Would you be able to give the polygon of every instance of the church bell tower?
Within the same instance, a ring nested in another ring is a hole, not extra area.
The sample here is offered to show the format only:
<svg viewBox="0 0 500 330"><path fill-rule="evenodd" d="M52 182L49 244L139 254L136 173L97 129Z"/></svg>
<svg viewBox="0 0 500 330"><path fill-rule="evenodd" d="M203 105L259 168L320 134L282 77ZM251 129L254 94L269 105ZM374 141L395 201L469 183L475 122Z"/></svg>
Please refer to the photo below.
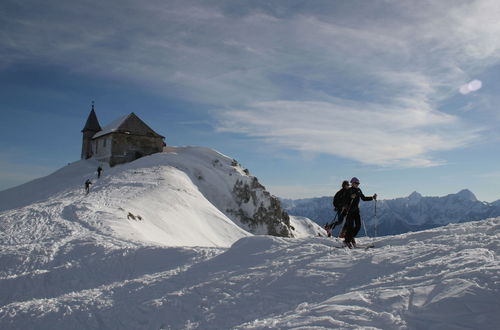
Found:
<svg viewBox="0 0 500 330"><path fill-rule="evenodd" d="M97 132L101 131L101 127L96 116L94 106L94 101L92 101L92 108L85 125L81 132L83 133L83 139L82 146L81 159L87 159L92 157L92 138Z"/></svg>

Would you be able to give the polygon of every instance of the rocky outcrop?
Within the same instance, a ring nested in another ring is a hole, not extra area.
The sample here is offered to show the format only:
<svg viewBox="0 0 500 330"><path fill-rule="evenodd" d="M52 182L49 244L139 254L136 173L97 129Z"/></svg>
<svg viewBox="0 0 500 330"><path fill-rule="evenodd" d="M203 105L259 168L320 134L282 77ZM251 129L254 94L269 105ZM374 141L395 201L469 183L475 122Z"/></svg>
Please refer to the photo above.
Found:
<svg viewBox="0 0 500 330"><path fill-rule="evenodd" d="M249 170L239 164L236 160L211 149L202 147L186 147L177 149L185 155L184 159L172 165L188 174L205 198L222 212L237 225L250 233L260 235L272 235L284 237L294 237L294 231L290 225L290 218L287 213L282 207L280 201L269 193L256 177L251 175Z"/></svg>
<svg viewBox="0 0 500 330"><path fill-rule="evenodd" d="M259 183L257 177L247 176L237 180L233 188L233 196L238 208L225 210L229 213L234 216L254 234L266 234L285 237L293 237L292 231L290 227L290 220L287 212L282 209L280 201L265 190L265 187Z"/></svg>

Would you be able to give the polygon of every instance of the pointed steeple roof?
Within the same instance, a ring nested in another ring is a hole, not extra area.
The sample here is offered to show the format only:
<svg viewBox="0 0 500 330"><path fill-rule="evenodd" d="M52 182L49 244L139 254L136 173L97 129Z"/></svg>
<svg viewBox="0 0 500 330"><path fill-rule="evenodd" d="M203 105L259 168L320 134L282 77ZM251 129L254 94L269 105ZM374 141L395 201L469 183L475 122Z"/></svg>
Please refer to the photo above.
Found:
<svg viewBox="0 0 500 330"><path fill-rule="evenodd" d="M97 132L101 131L101 127L98 121L97 117L95 113L94 106L94 102L92 102L92 108L87 120L87 121L83 129L82 128L82 132L89 131Z"/></svg>

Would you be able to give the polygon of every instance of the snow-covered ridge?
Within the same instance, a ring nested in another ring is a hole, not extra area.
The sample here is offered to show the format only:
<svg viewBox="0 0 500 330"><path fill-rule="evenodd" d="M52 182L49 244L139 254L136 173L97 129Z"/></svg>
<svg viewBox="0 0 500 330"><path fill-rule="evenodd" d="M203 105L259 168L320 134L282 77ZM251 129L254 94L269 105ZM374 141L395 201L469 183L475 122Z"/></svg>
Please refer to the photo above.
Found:
<svg viewBox="0 0 500 330"><path fill-rule="evenodd" d="M256 177L250 175L248 170L241 167L237 161L211 149L200 147L190 147L188 148L179 148L174 152L163 154L169 165L179 169L187 174L200 191L210 202L241 227L254 234L268 234L289 237L293 236L290 226L290 222L288 214L282 210L279 200L275 197L270 195L260 183Z"/></svg>
<svg viewBox="0 0 500 330"><path fill-rule="evenodd" d="M230 246L236 239L253 234L268 234L286 236L294 236L288 215L281 209L279 201L268 193L255 177L251 176L232 159L208 148L185 147L171 149L167 152L144 157L133 162L111 168L105 166L102 178L96 179L96 170L98 163L92 160L82 160L69 165L48 176L14 188L0 192L1 227L8 229L15 228L31 231L44 231L62 224L80 224L84 229L104 235L112 235L122 239L156 243L171 246ZM298 226L300 221L316 227L308 232L302 231L302 235L310 235L315 231L322 232L307 219L291 219ZM84 195L83 182L89 178L93 181L90 194ZM10 239L17 240L25 234L6 231ZM71 233L61 232L62 237ZM301 235L298 231L295 236Z"/></svg>

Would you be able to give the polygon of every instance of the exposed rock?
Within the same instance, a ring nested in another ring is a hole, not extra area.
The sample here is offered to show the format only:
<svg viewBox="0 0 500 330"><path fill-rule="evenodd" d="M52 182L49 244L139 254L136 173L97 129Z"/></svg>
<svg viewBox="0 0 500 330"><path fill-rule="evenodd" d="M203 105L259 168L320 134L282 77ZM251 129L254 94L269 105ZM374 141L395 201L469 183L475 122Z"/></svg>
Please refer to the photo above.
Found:
<svg viewBox="0 0 500 330"><path fill-rule="evenodd" d="M269 193L262 184L259 183L257 178L251 177L248 183L245 179L237 180L233 188L233 196L240 209L235 210L228 209L227 211L238 218L241 223L246 225L251 232L259 234L264 227L268 231L264 234L286 237L294 237L290 228L290 220L287 212L282 209L280 201Z"/></svg>

